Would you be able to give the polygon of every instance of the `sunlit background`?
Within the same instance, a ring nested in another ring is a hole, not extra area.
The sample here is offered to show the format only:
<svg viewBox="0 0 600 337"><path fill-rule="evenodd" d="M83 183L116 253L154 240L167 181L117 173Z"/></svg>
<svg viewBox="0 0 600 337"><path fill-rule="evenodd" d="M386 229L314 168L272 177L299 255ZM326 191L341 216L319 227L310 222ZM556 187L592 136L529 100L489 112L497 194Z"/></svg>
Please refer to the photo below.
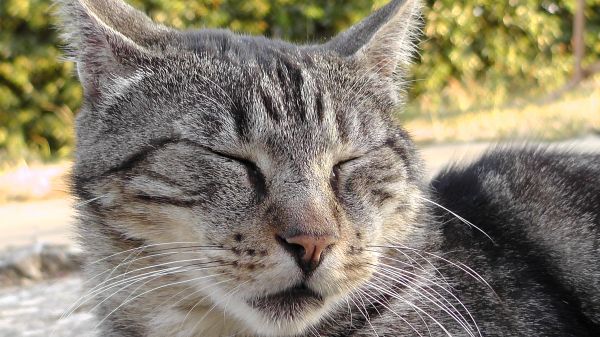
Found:
<svg viewBox="0 0 600 337"><path fill-rule="evenodd" d="M396 116L410 132L423 150L431 174L450 160L462 160L482 151L491 141L519 139L559 142L584 149L600 150L600 77L595 75L600 72L600 0L427 0L425 4L419 55L415 55L412 76L407 78L409 105ZM61 61L61 48L50 0L0 0L0 336L47 336L48 322L55 322L70 295L76 298L76 290L67 291L64 287L77 289L77 279L38 286L46 264L39 256L53 256L39 247L45 242L73 245L69 229L75 205L68 195L67 179L74 148L73 121L81 103L82 91L74 75L74 63ZM304 43L318 43L346 28L386 2L382 0L322 1L285 0L130 0L131 4L147 13L156 21L179 28L223 27L248 34L257 34ZM2 255L8 247L32 246L37 255ZM23 280L34 284L27 288L2 288L9 284L23 284ZM48 301L49 293L64 294L65 299L52 297L57 303ZM76 325L64 324L66 331L77 331ZM75 324L84 324L87 316L83 313ZM38 303L38 307L27 307L27 303Z"/></svg>

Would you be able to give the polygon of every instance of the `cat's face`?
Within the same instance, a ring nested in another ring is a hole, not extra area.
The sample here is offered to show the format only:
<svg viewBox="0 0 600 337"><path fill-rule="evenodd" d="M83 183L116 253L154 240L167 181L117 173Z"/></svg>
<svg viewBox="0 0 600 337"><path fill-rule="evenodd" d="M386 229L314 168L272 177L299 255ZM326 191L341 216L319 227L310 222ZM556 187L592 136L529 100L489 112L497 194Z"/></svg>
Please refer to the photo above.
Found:
<svg viewBox="0 0 600 337"><path fill-rule="evenodd" d="M92 53L79 55L79 72L86 90L86 105L78 119L78 151L75 175L76 192L82 201L93 200L82 210L85 226L106 226L118 234L112 247L134 248L138 245L148 245L147 253L170 252L147 260L182 267L174 282L189 282L193 303L217 308L240 322L250 332L268 335L297 335L323 319L332 308L346 304L350 295L369 282L378 264L381 246L414 240L419 201L419 166L414 150L404 131L394 125L390 116L399 103L392 73L400 59L383 64L376 36L392 22L415 10L416 4L397 1L387 7L389 17L365 38L365 45L352 47L342 36L326 47L300 47L219 32L195 32L186 35L149 24L148 35L155 34L152 44L127 30L137 27L102 27L97 34L119 33L100 41L79 41L78 49L108 52L110 64L85 61ZM100 7L89 6L81 13L100 12L96 17L110 21ZM123 33L129 40L113 42ZM93 29L94 21L78 29ZM383 31L385 39L392 33Z"/></svg>

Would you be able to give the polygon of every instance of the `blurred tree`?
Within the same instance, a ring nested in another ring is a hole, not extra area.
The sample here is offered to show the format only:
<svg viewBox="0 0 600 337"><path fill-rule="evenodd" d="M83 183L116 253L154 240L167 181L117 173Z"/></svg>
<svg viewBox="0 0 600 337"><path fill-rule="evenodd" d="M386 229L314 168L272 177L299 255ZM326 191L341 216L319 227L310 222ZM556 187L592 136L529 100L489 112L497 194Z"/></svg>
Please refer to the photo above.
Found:
<svg viewBox="0 0 600 337"><path fill-rule="evenodd" d="M585 0L576 0L576 6L574 16L571 41L573 49L573 57L574 61L571 80L562 87L548 95L543 101L551 101L560 98L562 95L576 87L581 81L591 76L600 71L600 60L596 60L596 62L588 66L585 65L586 40L585 19L586 5Z"/></svg>
<svg viewBox="0 0 600 337"><path fill-rule="evenodd" d="M425 107L435 108L452 107L467 108L477 102L484 102L489 105L498 105L524 94L537 95L553 90L565 83L573 70L571 41L573 17L577 0L479 0L475 1L427 0L425 15L424 41L420 58L414 72L416 80L411 94ZM585 61L597 60L600 55L600 0L587 0L585 11L587 25L584 39L589 52Z"/></svg>
<svg viewBox="0 0 600 337"><path fill-rule="evenodd" d="M572 47L570 43L576 0L463 0L425 0L423 42L414 67L414 81L410 95L421 109L442 110L452 107L465 108L477 102L496 105L524 93L536 94L555 88L565 81L572 70ZM0 154L19 157L32 152L45 159L68 155L73 147L72 125L74 112L79 108L82 92L73 75L73 64L58 61L61 55L50 6L51 0L0 0ZM223 27L250 34L259 34L296 41L319 42L363 18L375 7L383 5L387 0L320 1L314 0L126 0L159 22L179 28L192 27ZM587 63L597 59L600 54L600 0L587 0L585 10L586 28L585 39Z"/></svg>
<svg viewBox="0 0 600 337"><path fill-rule="evenodd" d="M580 81L584 76L583 64L583 60L585 53L585 0L576 0L577 2L573 25L573 32L572 41L574 52L573 52L575 61L573 75L573 81Z"/></svg>
<svg viewBox="0 0 600 337"><path fill-rule="evenodd" d="M60 62L61 53L55 31L49 20L48 9L49 1L41 0L1 0L0 5L0 150L13 157L21 157L31 152L38 154L43 158L67 155L71 150L73 139L71 127L74 111L78 108L81 95L81 89L72 76L73 64Z"/></svg>

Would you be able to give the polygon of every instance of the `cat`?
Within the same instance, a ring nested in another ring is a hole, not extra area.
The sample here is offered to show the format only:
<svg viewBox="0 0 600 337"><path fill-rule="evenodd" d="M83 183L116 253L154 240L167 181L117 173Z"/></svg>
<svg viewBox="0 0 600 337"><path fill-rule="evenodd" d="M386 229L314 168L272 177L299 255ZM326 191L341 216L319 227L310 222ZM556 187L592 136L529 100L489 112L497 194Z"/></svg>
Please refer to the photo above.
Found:
<svg viewBox="0 0 600 337"><path fill-rule="evenodd" d="M558 152L537 146L497 147L470 165L449 167L429 183L424 177L423 163L407 132L394 119L392 114L404 104L402 89L419 27L420 1L394 0L345 32L324 43L301 45L218 30L180 31L154 23L146 15L119 0L57 0L68 55L77 63L77 73L84 90L84 104L76 119L77 146L71 184L78 201L78 239L86 254L87 292L71 309L92 302L100 337L171 336L600 336L600 154Z"/></svg>

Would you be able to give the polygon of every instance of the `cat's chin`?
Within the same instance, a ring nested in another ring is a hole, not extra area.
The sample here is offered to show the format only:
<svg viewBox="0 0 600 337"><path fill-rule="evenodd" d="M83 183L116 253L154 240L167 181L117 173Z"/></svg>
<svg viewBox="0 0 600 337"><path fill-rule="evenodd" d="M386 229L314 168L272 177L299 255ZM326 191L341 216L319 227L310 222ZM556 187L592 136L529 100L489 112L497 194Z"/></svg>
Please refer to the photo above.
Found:
<svg viewBox="0 0 600 337"><path fill-rule="evenodd" d="M307 313L318 309L324 306L325 302L323 296L314 291L304 284L298 284L298 285L273 294L246 301L253 309L265 314L274 320L279 321L292 321L303 318Z"/></svg>
<svg viewBox="0 0 600 337"><path fill-rule="evenodd" d="M257 334L264 336L295 336L302 335L311 327L317 324L331 309L332 305L335 301L333 297L325 297L316 292L305 285L301 284L282 291L262 297L246 300L247 311L242 319L250 330Z"/></svg>

